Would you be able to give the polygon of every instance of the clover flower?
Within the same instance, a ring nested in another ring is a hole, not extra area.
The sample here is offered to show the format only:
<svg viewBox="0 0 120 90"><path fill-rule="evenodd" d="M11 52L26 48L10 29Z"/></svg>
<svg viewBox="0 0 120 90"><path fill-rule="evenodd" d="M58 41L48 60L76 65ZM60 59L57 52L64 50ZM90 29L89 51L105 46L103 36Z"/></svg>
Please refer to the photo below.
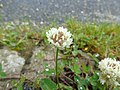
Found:
<svg viewBox="0 0 120 90"><path fill-rule="evenodd" d="M120 61L116 61L116 59L109 58L105 58L105 59L100 61L99 64L99 66L98 66L101 72L100 77L99 76L100 81L102 84L107 83L110 85L119 86L120 84Z"/></svg>
<svg viewBox="0 0 120 90"><path fill-rule="evenodd" d="M67 28L59 27L58 29L56 28L51 28L47 33L46 31L46 35L48 39L48 41L54 45L59 48L63 48L62 49L66 47L68 48L72 43L73 39L71 38L72 34L71 33L67 31Z"/></svg>

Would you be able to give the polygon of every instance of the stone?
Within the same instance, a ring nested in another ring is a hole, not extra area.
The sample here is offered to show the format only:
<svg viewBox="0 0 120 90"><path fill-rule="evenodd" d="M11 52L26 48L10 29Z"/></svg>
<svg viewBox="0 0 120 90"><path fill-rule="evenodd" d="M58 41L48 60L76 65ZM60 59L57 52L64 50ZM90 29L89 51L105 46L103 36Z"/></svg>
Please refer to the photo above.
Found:
<svg viewBox="0 0 120 90"><path fill-rule="evenodd" d="M49 45L48 46L44 48L45 47L40 46L42 47L35 47L34 51L33 49L33 54L31 58L31 64L28 65L28 64L24 66L23 72L24 76L32 80L36 80L34 79L38 77L40 78L44 78L46 76L42 74L41 73L46 70L55 68L55 48ZM59 54L58 58L60 59L62 56L60 53ZM47 68L44 66L47 65Z"/></svg>
<svg viewBox="0 0 120 90"><path fill-rule="evenodd" d="M6 48L2 48L4 49L0 49L0 62L2 65L3 70L8 76L11 75L20 75L22 69L25 62L25 59L19 56L17 52L15 51L10 50Z"/></svg>

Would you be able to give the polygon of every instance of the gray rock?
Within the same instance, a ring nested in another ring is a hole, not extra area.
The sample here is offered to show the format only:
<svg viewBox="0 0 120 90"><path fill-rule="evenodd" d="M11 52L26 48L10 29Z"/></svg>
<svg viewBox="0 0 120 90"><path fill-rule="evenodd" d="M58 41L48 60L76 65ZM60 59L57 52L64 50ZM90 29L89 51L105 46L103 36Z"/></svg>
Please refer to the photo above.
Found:
<svg viewBox="0 0 120 90"><path fill-rule="evenodd" d="M25 62L25 59L17 55L19 54L15 51L8 50L7 48L2 48L4 49L0 49L0 63L2 64L3 70L7 75L16 75L14 74L20 75L20 73L22 69Z"/></svg>
<svg viewBox="0 0 120 90"><path fill-rule="evenodd" d="M41 46L42 47L37 47L33 50L33 54L31 58L31 64L27 65L24 66L24 71L23 69L24 76L26 76L28 78L33 80L38 77L41 78L42 78L46 76L40 73L43 72L45 70L47 70L55 68L55 48L50 46L48 46L45 48ZM62 55L60 53L58 58L61 58ZM45 68L46 63L47 65Z"/></svg>

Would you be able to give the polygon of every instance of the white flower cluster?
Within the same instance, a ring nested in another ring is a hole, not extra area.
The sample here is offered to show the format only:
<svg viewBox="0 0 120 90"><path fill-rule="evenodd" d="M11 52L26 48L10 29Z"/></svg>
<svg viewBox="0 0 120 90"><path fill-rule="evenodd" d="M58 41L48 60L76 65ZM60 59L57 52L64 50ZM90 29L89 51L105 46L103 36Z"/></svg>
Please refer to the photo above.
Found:
<svg viewBox="0 0 120 90"><path fill-rule="evenodd" d="M46 35L48 39L48 41L54 45L59 48L63 48L62 49L66 47L68 48L72 43L73 39L71 38L72 34L71 33L67 31L67 28L59 27L58 29L56 28L50 28L52 29L47 32L46 31Z"/></svg>
<svg viewBox="0 0 120 90"><path fill-rule="evenodd" d="M102 84L107 83L110 85L119 86L120 86L120 61L116 61L116 59L109 58L105 58L105 59L100 61L99 64L99 66L98 66L101 72L100 77L99 76L100 81Z"/></svg>

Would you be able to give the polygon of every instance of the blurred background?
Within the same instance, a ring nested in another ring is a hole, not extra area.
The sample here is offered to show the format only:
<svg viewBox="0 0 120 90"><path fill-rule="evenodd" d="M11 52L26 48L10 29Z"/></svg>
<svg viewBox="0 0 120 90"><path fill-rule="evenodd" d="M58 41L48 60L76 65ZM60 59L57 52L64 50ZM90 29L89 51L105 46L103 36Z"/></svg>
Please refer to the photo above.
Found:
<svg viewBox="0 0 120 90"><path fill-rule="evenodd" d="M28 19L42 23L49 23L49 21L53 20L58 22L63 23L65 19L70 18L74 18L83 21L103 22L115 22L119 23L120 21L120 0L0 0L0 14L1 20L6 21L11 21L23 19Z"/></svg>

